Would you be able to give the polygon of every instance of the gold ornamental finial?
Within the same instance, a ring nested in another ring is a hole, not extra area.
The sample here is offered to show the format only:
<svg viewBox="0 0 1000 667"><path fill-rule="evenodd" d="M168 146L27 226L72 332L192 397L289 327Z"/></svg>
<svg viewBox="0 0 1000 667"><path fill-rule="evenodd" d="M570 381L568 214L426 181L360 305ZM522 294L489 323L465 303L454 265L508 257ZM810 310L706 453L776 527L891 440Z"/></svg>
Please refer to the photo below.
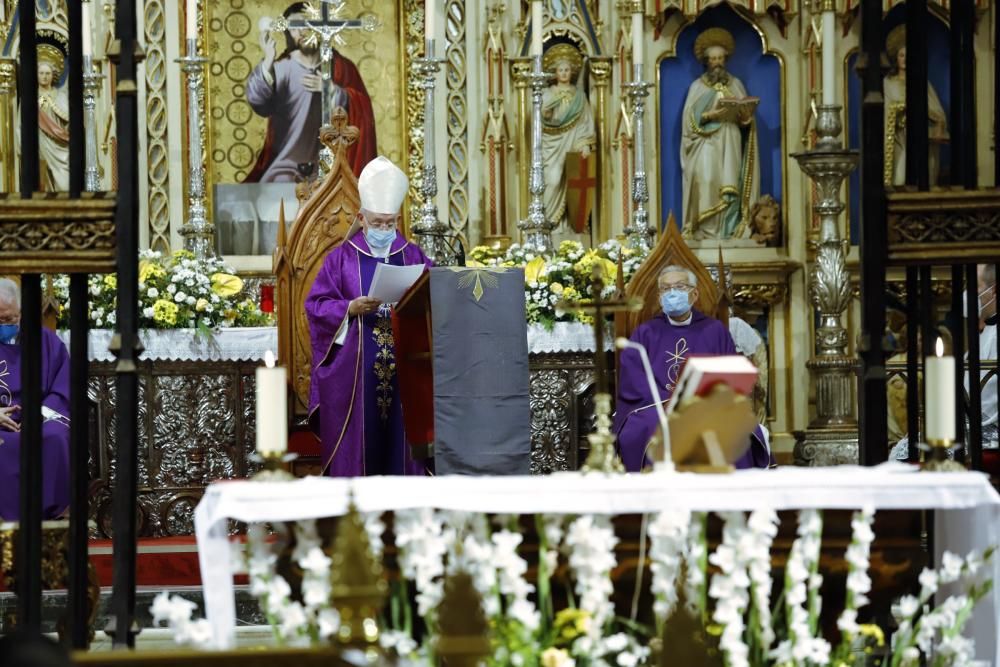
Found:
<svg viewBox="0 0 1000 667"><path fill-rule="evenodd" d="M357 648L365 652L368 657L373 659L380 656L378 618L387 594L387 585L383 576L381 563L373 554L363 520L352 498L347 513L337 523L333 548L331 572L331 594L334 606L339 614L341 623L333 639L339 644Z"/></svg>
<svg viewBox="0 0 1000 667"><path fill-rule="evenodd" d="M482 608L482 599L471 576L461 569L445 578L443 595L439 608L438 616L440 633L436 649L444 664L450 667L477 667L491 652L491 644L488 636L489 626Z"/></svg>

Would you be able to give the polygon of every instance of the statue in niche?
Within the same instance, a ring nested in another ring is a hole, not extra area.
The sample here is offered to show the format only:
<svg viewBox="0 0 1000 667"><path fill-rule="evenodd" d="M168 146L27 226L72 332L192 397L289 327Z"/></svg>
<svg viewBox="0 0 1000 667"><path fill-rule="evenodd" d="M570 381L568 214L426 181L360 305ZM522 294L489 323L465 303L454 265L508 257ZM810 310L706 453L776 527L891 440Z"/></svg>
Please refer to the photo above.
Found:
<svg viewBox="0 0 1000 667"><path fill-rule="evenodd" d="M566 167L568 154L579 153L580 163L586 163L596 143L595 125L591 107L582 83L584 78L585 61L579 50L570 44L557 44L547 50L544 57L544 70L555 73L555 83L544 90L542 102L542 150L545 186L544 201L546 218L554 223L559 231L567 231L567 186L568 176ZM584 231L581 227L586 220L572 221L572 231L579 233Z"/></svg>
<svg viewBox="0 0 1000 667"><path fill-rule="evenodd" d="M883 81L884 92L885 136L885 185L902 185L906 183L906 128L905 124L906 102L906 37L905 24L892 29L887 38L886 48L891 66L890 72ZM929 181L931 185L938 185L940 171L940 145L949 141L947 118L933 85L928 81L928 153Z"/></svg>
<svg viewBox="0 0 1000 667"><path fill-rule="evenodd" d="M705 73L690 84L682 114L681 166L683 175L683 233L686 240L712 240L749 237L750 204L756 200L759 189L759 169L754 115L759 99L747 95L746 89L739 79L726 70L726 62L735 49L734 37L722 28L711 28L701 32L694 44L695 57L705 65Z"/></svg>
<svg viewBox="0 0 1000 667"><path fill-rule="evenodd" d="M66 46L53 35L48 33L38 37L39 43L37 50L38 105L40 184L42 191L64 192L69 190L69 124L68 101L65 86L58 85L64 70L66 58ZM20 143L19 123L17 129L17 139Z"/></svg>
<svg viewBox="0 0 1000 667"><path fill-rule="evenodd" d="M750 214L750 239L756 243L765 246L776 246L780 244L780 231L781 211L780 204L770 195L763 195L752 206Z"/></svg>

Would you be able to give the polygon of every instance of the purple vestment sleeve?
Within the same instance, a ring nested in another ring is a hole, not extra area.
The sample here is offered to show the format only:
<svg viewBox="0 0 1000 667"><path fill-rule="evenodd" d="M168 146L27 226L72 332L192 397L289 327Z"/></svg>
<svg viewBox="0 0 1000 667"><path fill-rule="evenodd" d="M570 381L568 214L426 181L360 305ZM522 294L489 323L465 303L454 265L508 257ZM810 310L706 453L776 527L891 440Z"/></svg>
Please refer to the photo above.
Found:
<svg viewBox="0 0 1000 667"><path fill-rule="evenodd" d="M251 72L246 81L246 99L252 108L258 115L266 117L271 116L274 111L275 86L267 82L263 72L263 63L259 63Z"/></svg>

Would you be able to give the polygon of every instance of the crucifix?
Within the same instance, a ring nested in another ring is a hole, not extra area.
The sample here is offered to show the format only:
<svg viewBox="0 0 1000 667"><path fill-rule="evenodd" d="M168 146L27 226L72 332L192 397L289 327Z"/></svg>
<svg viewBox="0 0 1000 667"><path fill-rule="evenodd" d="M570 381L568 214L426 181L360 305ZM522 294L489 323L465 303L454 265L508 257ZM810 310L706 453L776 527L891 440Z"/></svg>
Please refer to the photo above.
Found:
<svg viewBox="0 0 1000 667"><path fill-rule="evenodd" d="M378 22L372 14L354 18L340 18L339 16L345 5L345 0L319 0L319 8L308 2L304 11L306 18L289 18L281 28L307 29L313 32L309 39L313 39L319 44L322 67L321 74L323 81L322 106L322 118L324 124L329 122L332 112L331 103L334 65L333 58L333 42L344 44L340 34L345 30L357 29L372 33L378 26Z"/></svg>
<svg viewBox="0 0 1000 667"><path fill-rule="evenodd" d="M608 315L616 312L635 311L642 309L642 300L634 297L626 299L620 294L608 300L602 296L609 277L605 275L604 262L596 261L592 271L591 299L573 302L561 301L556 308L563 311L576 311L592 314L595 340L595 432L587 436L592 448L581 470L587 472L621 473L625 471L614 447L615 437L611 432L611 398L607 374L607 352L605 348L605 337Z"/></svg>

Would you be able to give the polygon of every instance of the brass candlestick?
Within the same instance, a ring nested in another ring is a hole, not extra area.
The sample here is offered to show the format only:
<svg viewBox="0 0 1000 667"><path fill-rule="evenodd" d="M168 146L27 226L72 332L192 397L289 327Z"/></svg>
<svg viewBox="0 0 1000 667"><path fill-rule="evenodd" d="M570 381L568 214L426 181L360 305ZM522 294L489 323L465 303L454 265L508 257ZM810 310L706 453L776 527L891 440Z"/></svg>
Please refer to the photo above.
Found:
<svg viewBox="0 0 1000 667"><path fill-rule="evenodd" d="M948 455L956 448L952 439L930 439L919 447L925 452L925 458L920 470L931 472L965 472L967 468Z"/></svg>
<svg viewBox="0 0 1000 667"><path fill-rule="evenodd" d="M262 464L261 470L251 477L251 481L266 482L276 482L291 481L297 478L287 470L286 464L296 459L298 455L293 453L274 451L267 451L262 453L257 451L250 455L251 461Z"/></svg>

